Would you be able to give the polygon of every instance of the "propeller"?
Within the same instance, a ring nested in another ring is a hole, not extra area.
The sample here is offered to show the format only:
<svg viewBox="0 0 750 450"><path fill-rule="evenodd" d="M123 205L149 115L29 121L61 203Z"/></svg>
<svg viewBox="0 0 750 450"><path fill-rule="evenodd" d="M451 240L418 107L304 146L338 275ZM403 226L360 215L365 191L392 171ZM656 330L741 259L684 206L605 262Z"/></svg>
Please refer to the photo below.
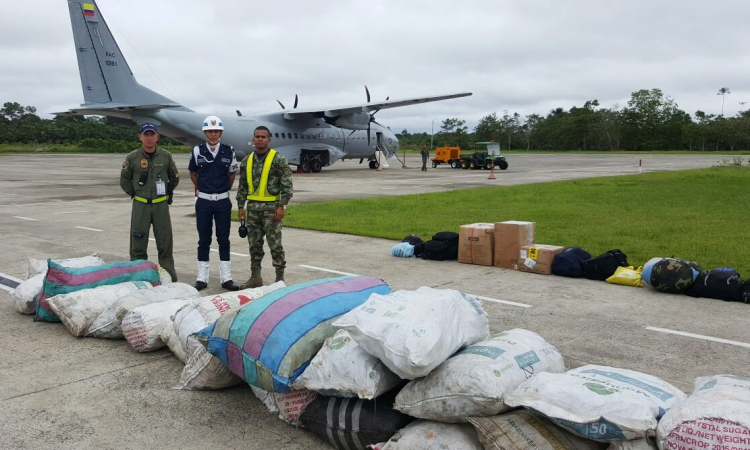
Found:
<svg viewBox="0 0 750 450"><path fill-rule="evenodd" d="M298 95L295 94L295 99L293 109L296 109L298 105ZM285 107L283 103L279 100L278 99L276 100L283 110Z"/></svg>
<svg viewBox="0 0 750 450"><path fill-rule="evenodd" d="M367 132L367 138L368 144L369 146L370 138L370 123L374 123L382 127L382 125L377 122L374 117L380 110L380 107L370 114L370 115L368 123ZM367 102L368 104L371 100L371 96L368 88L365 84L364 88L365 87ZM389 96L387 96L385 100L387 101L389 100Z"/></svg>

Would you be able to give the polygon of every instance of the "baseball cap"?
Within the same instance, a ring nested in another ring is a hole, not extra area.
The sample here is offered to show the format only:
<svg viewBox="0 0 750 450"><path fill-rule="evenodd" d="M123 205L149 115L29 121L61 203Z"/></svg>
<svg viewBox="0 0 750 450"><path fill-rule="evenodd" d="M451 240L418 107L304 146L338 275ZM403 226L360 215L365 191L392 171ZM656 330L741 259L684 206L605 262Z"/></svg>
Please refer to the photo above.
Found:
<svg viewBox="0 0 750 450"><path fill-rule="evenodd" d="M146 132L147 131L153 131L154 133L158 133L156 125L152 123L144 123L140 126L140 130L139 133L142 134Z"/></svg>

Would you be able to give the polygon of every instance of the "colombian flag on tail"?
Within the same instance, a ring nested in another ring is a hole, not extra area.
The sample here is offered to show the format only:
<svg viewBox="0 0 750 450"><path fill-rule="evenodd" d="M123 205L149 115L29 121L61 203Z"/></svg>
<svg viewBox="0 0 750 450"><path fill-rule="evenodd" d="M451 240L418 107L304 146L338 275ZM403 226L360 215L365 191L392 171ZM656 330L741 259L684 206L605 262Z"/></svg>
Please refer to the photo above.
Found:
<svg viewBox="0 0 750 450"><path fill-rule="evenodd" d="M83 3L83 10L84 16L92 18L95 16L95 8L94 4L88 3Z"/></svg>

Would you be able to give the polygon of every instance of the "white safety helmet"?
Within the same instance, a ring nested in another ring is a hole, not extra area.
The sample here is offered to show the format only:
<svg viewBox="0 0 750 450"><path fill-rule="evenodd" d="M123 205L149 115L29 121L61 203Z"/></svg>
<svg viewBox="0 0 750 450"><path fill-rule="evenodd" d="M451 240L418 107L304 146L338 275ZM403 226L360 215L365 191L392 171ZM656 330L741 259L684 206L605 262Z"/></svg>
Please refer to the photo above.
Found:
<svg viewBox="0 0 750 450"><path fill-rule="evenodd" d="M223 131L224 129L223 123L219 117L215 116L209 116L204 119L202 131L215 130Z"/></svg>

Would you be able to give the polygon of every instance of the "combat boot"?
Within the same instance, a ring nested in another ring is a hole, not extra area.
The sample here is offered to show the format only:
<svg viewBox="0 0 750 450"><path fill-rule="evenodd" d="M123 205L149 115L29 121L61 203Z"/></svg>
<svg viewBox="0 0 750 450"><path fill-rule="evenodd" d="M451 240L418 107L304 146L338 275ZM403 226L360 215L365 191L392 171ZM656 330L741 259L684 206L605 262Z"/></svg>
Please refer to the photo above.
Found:
<svg viewBox="0 0 750 450"><path fill-rule="evenodd" d="M278 281L284 282L284 269L282 268L276 268L276 277L275 282L280 282Z"/></svg>
<svg viewBox="0 0 750 450"><path fill-rule="evenodd" d="M251 266L251 277L240 287L243 289L251 288L255 288L263 286L263 280L261 274L261 268L260 264L254 264L254 262Z"/></svg>

